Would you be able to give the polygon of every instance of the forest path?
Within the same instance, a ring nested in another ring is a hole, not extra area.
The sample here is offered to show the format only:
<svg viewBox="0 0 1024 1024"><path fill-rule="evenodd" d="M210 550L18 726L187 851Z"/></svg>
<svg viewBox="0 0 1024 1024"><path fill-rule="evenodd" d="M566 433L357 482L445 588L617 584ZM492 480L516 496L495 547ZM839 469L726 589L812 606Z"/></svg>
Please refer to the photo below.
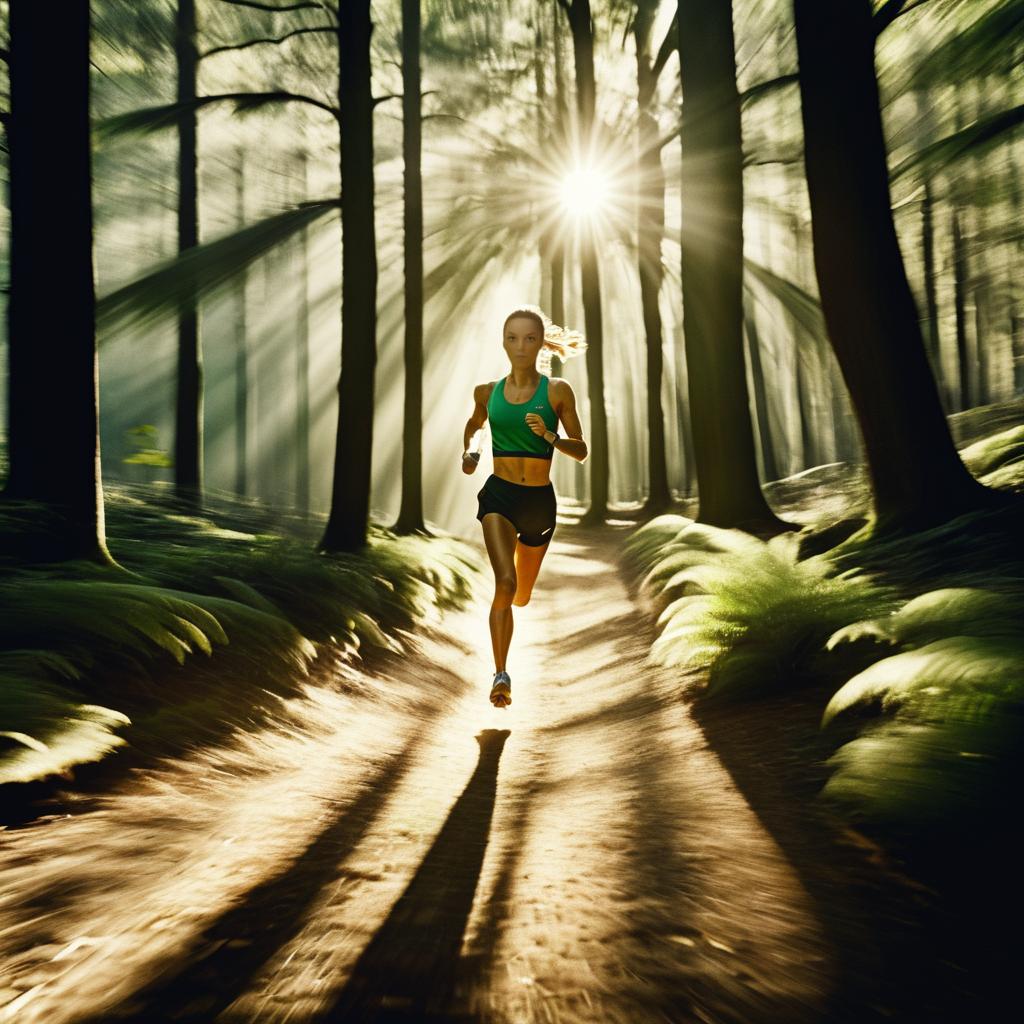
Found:
<svg viewBox="0 0 1024 1024"><path fill-rule="evenodd" d="M871 1003L883 954L856 906L858 884L778 791L756 813L680 697L678 676L645 663L654 630L622 583L615 561L622 533L565 527L556 534L529 607L516 610L510 670L514 702L508 710L490 708L489 585L471 606L416 639L416 654L390 656L345 687L310 689L307 729L266 731L141 772L103 798L83 800L81 811L5 832L0 872L0 1021L397 1021L789 1022L886 1019L889 1008ZM752 772L771 788L771 764Z"/></svg>

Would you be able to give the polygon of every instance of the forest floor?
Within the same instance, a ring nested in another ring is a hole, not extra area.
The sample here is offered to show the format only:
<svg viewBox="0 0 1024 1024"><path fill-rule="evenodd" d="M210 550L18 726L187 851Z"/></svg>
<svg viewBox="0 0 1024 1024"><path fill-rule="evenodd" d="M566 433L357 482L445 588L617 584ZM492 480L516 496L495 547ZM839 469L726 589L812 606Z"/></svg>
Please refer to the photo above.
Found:
<svg viewBox="0 0 1024 1024"><path fill-rule="evenodd" d="M813 797L825 774L815 749L820 694L705 713L680 700L678 673L647 665L654 623L633 601L616 560L626 529L585 530L565 524L558 528L530 605L514 611L511 708L493 709L487 699L492 670L487 624L488 586L465 608L402 640L406 654L379 653L372 663L306 690L308 728L266 729L130 773L104 793L65 793L52 811L4 832L0 856L0 1021L242 1021L748 1022L752 1024L987 1019L971 979L943 944L949 932L937 894L906 877L878 847L819 808Z"/></svg>

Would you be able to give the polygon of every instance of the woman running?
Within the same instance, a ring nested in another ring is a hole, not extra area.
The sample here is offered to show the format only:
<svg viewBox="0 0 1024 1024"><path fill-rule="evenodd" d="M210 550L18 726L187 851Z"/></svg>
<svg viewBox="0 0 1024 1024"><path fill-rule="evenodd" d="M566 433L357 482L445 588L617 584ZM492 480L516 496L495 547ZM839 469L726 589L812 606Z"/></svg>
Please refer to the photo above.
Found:
<svg viewBox="0 0 1024 1024"><path fill-rule="evenodd" d="M464 429L463 472L474 473L480 453L468 451L473 437L488 419L491 424L493 471L478 493L478 516L496 581L489 619L496 670L489 699L498 708L511 704L511 681L505 666L513 629L512 605L527 605L556 523L556 496L549 475L554 448L583 463L589 453L577 413L573 390L567 380L549 377L538 368L538 355L543 357L542 367L549 370L551 352L566 360L587 347L580 333L556 327L537 307L528 306L509 313L503 328L503 345L512 369L506 378L474 387L474 410ZM561 438L556 429L560 419L568 436Z"/></svg>

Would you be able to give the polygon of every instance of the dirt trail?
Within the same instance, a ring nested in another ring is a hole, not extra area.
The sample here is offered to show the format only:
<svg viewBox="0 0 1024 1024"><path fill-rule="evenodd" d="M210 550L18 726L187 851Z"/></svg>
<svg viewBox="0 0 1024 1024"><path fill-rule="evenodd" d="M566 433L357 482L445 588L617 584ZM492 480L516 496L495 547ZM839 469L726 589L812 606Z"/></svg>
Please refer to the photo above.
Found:
<svg viewBox="0 0 1024 1024"><path fill-rule="evenodd" d="M784 1022L893 1020L883 976L868 977L883 957L871 944L885 927L858 908L864 879L843 874L820 837L791 843L805 823L753 807L702 730L678 696L678 678L645 665L652 626L630 599L613 561L622 534L561 527L528 608L516 609L512 656L513 706L497 711L486 703L491 670L486 622L487 595L418 638L409 657L388 657L344 687L310 689L308 731L268 731L133 775L106 798L74 813L5 832L0 864L0 1021L403 1021Z"/></svg>

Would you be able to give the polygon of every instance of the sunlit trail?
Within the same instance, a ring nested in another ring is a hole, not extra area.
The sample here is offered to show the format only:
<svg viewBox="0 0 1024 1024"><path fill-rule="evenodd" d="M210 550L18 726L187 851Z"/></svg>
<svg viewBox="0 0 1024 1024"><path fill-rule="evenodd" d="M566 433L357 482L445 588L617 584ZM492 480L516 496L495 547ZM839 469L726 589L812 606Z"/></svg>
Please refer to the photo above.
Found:
<svg viewBox="0 0 1024 1024"><path fill-rule="evenodd" d="M5 979L17 994L0 1012L0 1020L35 1022L206 1019L308 1022L353 1019L421 1020L429 1013L506 1022L660 1020L673 1008L693 1006L695 1019L753 1019L768 1006L789 1021L815 1020L835 971L813 908L799 877L737 789L676 696L677 679L646 664L643 628L605 551L574 540L566 524L564 541L555 540L529 606L516 609L512 652L513 706L499 711L486 703L491 668L484 592L467 610L445 617L445 634L428 633L373 675L353 677L291 709L306 720L145 772L96 807L8 834L0 868L0 947Z"/></svg>

